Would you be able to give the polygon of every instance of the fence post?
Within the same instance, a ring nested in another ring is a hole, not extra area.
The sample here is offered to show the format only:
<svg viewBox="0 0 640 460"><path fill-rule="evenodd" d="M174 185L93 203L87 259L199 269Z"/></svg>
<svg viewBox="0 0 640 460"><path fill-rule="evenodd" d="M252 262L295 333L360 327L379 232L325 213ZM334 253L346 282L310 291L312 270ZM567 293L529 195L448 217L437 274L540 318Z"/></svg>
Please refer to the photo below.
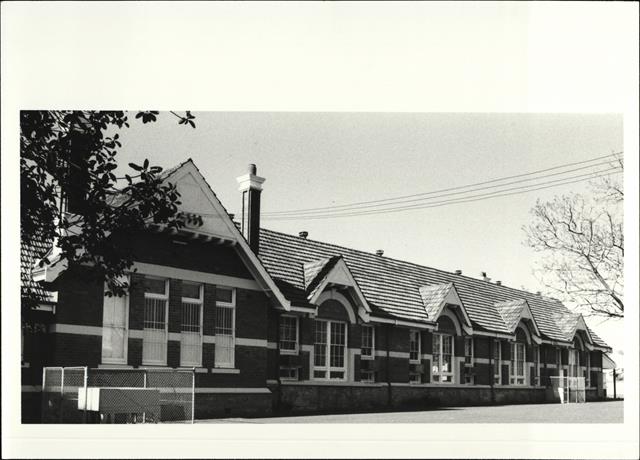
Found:
<svg viewBox="0 0 640 460"><path fill-rule="evenodd" d="M194 366L192 369L192 404L191 411L192 409L191 419L191 423L194 424L195 412L195 379L196 369Z"/></svg>
<svg viewBox="0 0 640 460"><path fill-rule="evenodd" d="M60 421L61 423L64 419L63 415L64 409L64 367L61 367L61 383L60 390L61 394L60 403Z"/></svg>
<svg viewBox="0 0 640 460"><path fill-rule="evenodd" d="M88 381L88 366L85 366L84 369L84 404L83 421L86 425L87 421L87 407L88 387L87 389Z"/></svg>
<svg viewBox="0 0 640 460"><path fill-rule="evenodd" d="M45 391L46 387L46 370L47 368L43 366L42 373L42 382L41 403L41 422L44 422L45 413L46 409L46 395Z"/></svg>
<svg viewBox="0 0 640 460"><path fill-rule="evenodd" d="M143 388L147 388L147 372L149 372L145 369L143 372ZM146 423L146 411L143 411L143 414L142 423Z"/></svg>

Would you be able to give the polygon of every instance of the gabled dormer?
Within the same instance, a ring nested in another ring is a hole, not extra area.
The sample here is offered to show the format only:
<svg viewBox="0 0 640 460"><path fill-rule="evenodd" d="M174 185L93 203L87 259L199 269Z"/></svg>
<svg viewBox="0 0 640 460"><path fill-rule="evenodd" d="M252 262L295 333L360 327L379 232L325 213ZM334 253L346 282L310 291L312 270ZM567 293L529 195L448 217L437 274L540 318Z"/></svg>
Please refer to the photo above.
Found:
<svg viewBox="0 0 640 460"><path fill-rule="evenodd" d="M494 306L501 316L505 325L512 334L515 334L517 328L520 323L525 323L527 332L530 334L532 341L540 345L542 339L540 331L528 303L524 298L496 303Z"/></svg>
<svg viewBox="0 0 640 460"><path fill-rule="evenodd" d="M455 316L462 328L467 334L471 334L472 330L472 326L471 321L456 289L454 283L445 283L447 284L426 285L419 288L420 295L426 312L430 320L436 322L441 315L446 314L447 311L451 311Z"/></svg>

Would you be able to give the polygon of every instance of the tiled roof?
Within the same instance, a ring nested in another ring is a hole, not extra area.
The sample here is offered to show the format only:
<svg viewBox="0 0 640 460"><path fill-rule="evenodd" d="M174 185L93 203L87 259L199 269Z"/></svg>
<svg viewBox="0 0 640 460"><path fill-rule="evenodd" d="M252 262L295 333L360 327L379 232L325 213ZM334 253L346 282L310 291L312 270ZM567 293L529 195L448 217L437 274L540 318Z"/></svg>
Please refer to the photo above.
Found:
<svg viewBox="0 0 640 460"><path fill-rule="evenodd" d="M20 252L21 288L21 293L23 297L28 294L29 289L36 299L43 303L51 302L50 293L32 279L32 270L36 262L44 257L48 253L51 248L51 243L42 238L37 237L30 241L21 241Z"/></svg>
<svg viewBox="0 0 640 460"><path fill-rule="evenodd" d="M522 311L526 304L526 301L523 299L518 299L509 301L496 303L495 306L503 318L504 322L511 331L515 330L519 321Z"/></svg>
<svg viewBox="0 0 640 460"><path fill-rule="evenodd" d="M340 258L337 256L332 257L310 262L303 265L303 269L305 281L305 286L307 294L307 298L310 298Z"/></svg>
<svg viewBox="0 0 640 460"><path fill-rule="evenodd" d="M422 300L425 309L429 318L434 319L438 313L439 308L453 286L452 282L445 284L441 284L425 286L420 286L419 290Z"/></svg>
<svg viewBox="0 0 640 460"><path fill-rule="evenodd" d="M261 228L260 241L260 259L283 293L295 305L308 305L306 297L305 263L310 267L332 257L342 256L373 310L398 318L423 322L431 320L420 289L426 286L441 286L453 283L475 329L511 334L511 330L496 305L507 302L527 302L541 333L548 339L566 342L563 322L566 315L573 314L558 300L478 279L335 245ZM435 302L442 293L436 287L427 297ZM556 318L563 318L559 325ZM601 341L600 346L608 346Z"/></svg>

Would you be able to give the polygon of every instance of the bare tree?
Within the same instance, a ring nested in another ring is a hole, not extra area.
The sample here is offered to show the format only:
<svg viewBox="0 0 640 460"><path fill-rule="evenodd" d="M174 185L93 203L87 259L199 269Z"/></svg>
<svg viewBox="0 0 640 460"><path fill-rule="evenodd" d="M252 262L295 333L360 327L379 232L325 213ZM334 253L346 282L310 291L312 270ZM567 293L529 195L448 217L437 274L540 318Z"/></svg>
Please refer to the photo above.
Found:
<svg viewBox="0 0 640 460"><path fill-rule="evenodd" d="M533 222L524 228L527 236L526 243L542 255L536 270L539 279L553 294L587 314L615 318L624 318L624 277L623 188L621 180L609 176L590 184L590 194L585 195L574 193L557 197L548 202L538 201L531 211ZM615 158L616 165L622 170L624 161L620 155Z"/></svg>

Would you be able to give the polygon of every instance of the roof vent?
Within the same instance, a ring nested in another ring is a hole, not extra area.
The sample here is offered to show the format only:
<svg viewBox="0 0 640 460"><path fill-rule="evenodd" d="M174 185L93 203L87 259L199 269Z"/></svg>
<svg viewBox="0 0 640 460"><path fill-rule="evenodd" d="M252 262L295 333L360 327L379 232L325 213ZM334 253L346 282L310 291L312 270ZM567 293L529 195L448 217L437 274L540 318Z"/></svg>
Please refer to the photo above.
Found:
<svg viewBox="0 0 640 460"><path fill-rule="evenodd" d="M497 280L496 283L496 285L501 286L502 284L503 283L499 280Z"/></svg>
<svg viewBox="0 0 640 460"><path fill-rule="evenodd" d="M235 218L235 214L231 213L228 214L230 219L233 220Z"/></svg>
<svg viewBox="0 0 640 460"><path fill-rule="evenodd" d="M458 269L457 271L456 269L454 273L457 275L462 275L462 270Z"/></svg>
<svg viewBox="0 0 640 460"><path fill-rule="evenodd" d="M488 277L486 272L481 272L481 277L482 275L483 280L489 282L491 279Z"/></svg>
<svg viewBox="0 0 640 460"><path fill-rule="evenodd" d="M300 237L304 239L306 239L308 236L308 231L300 231L299 233L299 237Z"/></svg>
<svg viewBox="0 0 640 460"><path fill-rule="evenodd" d="M536 291L536 295L539 296L543 295L542 294L541 291Z"/></svg>
<svg viewBox="0 0 640 460"><path fill-rule="evenodd" d="M380 249L376 251L376 255L381 256L383 256L384 252L384 250Z"/></svg>

